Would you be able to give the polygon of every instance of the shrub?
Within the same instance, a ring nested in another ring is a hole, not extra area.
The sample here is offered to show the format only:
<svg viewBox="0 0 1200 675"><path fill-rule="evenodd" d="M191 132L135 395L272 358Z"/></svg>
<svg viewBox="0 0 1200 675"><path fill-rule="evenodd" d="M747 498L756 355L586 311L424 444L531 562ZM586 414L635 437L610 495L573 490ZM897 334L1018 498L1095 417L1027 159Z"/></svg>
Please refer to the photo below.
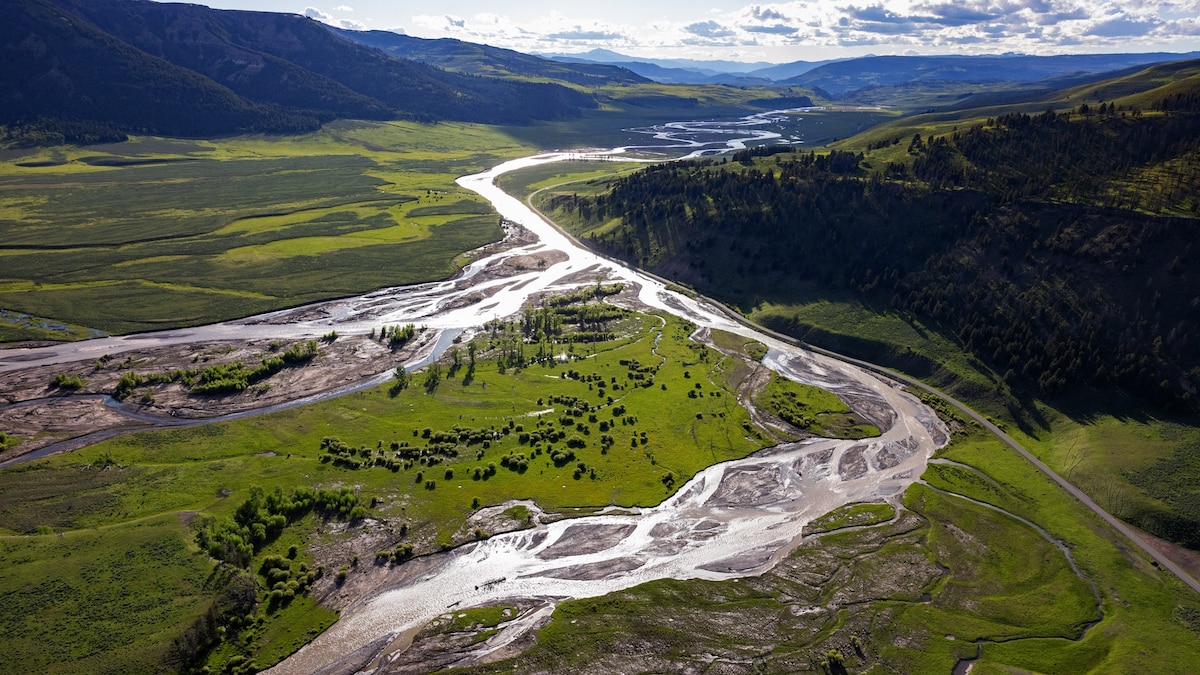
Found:
<svg viewBox="0 0 1200 675"><path fill-rule="evenodd" d="M82 389L86 384L85 380L78 375L69 375L65 373L58 373L52 378L50 383L53 387L66 390L76 391Z"/></svg>

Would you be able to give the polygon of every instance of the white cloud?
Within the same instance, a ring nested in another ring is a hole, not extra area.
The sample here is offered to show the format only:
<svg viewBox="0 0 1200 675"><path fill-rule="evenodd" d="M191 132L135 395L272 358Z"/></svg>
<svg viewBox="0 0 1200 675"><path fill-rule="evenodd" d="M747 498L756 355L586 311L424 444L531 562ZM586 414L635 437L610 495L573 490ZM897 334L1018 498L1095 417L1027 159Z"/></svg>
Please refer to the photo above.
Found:
<svg viewBox="0 0 1200 675"><path fill-rule="evenodd" d="M304 11L304 15L307 17L334 27L351 30L365 30L365 25L361 22L349 19L339 19L315 7L307 7ZM335 7L333 11L353 11L343 6Z"/></svg>
<svg viewBox="0 0 1200 675"><path fill-rule="evenodd" d="M720 38L732 36L736 34L734 30L717 22L711 20L691 24L684 26L684 30L689 33L705 38Z"/></svg>
<svg viewBox="0 0 1200 675"><path fill-rule="evenodd" d="M924 53L967 52L980 53L1061 51L1065 45L1076 51L1136 50L1194 38L1200 30L1200 0L1122 0L1119 6L1106 0L794 0L787 2L746 5L732 12L698 8L690 20L658 20L643 22L631 17L619 23L586 18L587 9L564 15L562 8L532 19L515 20L501 10L467 16L447 14L414 16L410 33L427 37L452 37L528 51L579 51L601 47L635 53L674 49L679 53L710 49L713 55L749 46L753 51L790 49L831 50L872 45L880 53L902 53L912 49Z"/></svg>
<svg viewBox="0 0 1200 675"><path fill-rule="evenodd" d="M304 12L305 16L312 19L323 22L328 23L332 21L333 17L314 7L307 7Z"/></svg>

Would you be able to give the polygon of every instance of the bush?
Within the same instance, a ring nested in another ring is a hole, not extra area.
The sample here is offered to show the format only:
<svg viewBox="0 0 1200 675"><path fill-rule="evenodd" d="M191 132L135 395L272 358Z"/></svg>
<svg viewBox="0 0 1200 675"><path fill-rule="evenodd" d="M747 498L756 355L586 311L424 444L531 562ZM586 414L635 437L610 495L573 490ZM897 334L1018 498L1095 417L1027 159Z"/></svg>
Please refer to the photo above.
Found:
<svg viewBox="0 0 1200 675"><path fill-rule="evenodd" d="M67 390L76 391L82 389L86 384L85 380L78 375L69 375L65 373L58 373L52 378L50 383L52 387Z"/></svg>

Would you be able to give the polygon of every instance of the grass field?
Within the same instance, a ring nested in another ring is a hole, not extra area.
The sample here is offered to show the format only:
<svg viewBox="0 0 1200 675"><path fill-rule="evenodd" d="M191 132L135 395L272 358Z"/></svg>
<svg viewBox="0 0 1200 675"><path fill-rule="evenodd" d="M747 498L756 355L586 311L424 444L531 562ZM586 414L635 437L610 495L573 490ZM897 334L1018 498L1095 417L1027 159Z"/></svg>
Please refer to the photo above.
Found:
<svg viewBox="0 0 1200 675"><path fill-rule="evenodd" d="M387 386L302 408L235 422L125 436L63 456L0 472L0 539L5 567L21 571L0 581L0 623L66 635L88 630L86 615L124 617L103 633L112 645L167 644L201 614L221 590L204 585L213 565L195 546L180 518L196 512L220 518L231 517L253 487L289 491L298 486L353 487L362 503L374 503L370 516L406 528L404 537L419 553L466 541L461 522L477 508L517 498L534 499L547 510L657 504L705 466L750 453L763 445L745 410L721 383L718 353L687 340L693 328L677 319L630 313L617 320L619 337L606 343L555 345L553 362L500 370L496 355L513 343L505 331L477 338L478 361L474 369L442 367L442 378L427 394L419 374L410 387L391 395ZM221 647L210 656L214 665L245 657L262 667L293 650L332 619L299 598L277 613L259 609L261 620L243 636L247 648ZM119 581L100 577L87 615L61 611L28 616L21 610L51 588L80 588L90 577L56 562L64 555L88 570L138 544L132 539L150 533L171 543L169 557L133 554ZM94 648L95 672L154 670L164 657L162 650ZM254 570L263 558L331 536L318 519L309 516L255 555ZM7 663L36 672L46 661L37 639L3 640ZM126 610L126 597L161 599L169 582L173 611ZM350 559L330 561L330 569L351 564ZM329 437L338 439L336 451L327 451ZM170 575L156 573L159 565L172 568Z"/></svg>
<svg viewBox="0 0 1200 675"><path fill-rule="evenodd" d="M755 405L778 416L792 425L820 436L851 438L865 438L879 435L880 430L857 416L835 395L817 387L788 380L773 373L765 389L755 397Z"/></svg>
<svg viewBox="0 0 1200 675"><path fill-rule="evenodd" d="M303 137L244 137L187 143L147 138L114 145L47 150L0 164L0 307L113 333L207 323L315 300L444 277L453 271L453 259L462 252L499 238L502 233L489 205L454 184L456 178L532 150L493 129L468 125L340 122ZM45 339L47 333L4 321L2 339Z"/></svg>

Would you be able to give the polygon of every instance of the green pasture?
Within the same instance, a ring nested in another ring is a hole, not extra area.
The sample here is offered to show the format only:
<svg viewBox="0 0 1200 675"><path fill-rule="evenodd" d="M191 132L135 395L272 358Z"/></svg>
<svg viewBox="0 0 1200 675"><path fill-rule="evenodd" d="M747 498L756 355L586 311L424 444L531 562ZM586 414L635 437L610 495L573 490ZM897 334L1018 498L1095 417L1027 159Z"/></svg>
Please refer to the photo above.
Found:
<svg viewBox="0 0 1200 675"><path fill-rule="evenodd" d="M721 380L720 353L686 339L694 327L674 318L632 314L624 318L617 338L599 344L555 344L553 362L500 370L495 354L512 340L504 329L478 338L476 368L441 366L439 383L427 390L420 372L407 389L391 392L389 385L301 408L233 422L127 435L65 455L0 471L0 543L7 568L22 570L0 584L5 598L38 597L44 588L83 584L57 562L64 555L77 562L100 553L72 552L71 542L90 541L107 556L124 556L133 536L154 525L156 536L171 540L171 556L160 561L134 559L119 581L98 578L93 615L125 617L105 632L115 646L153 639L160 647L185 630L224 587L204 582L212 567L179 519L193 513L230 517L254 487L287 492L298 486L354 488L372 516L407 528L395 544L410 542L418 553L465 542L460 524L477 508L526 497L552 512L609 505L656 505L697 472L713 463L747 455L764 444L746 412ZM300 597L276 613L263 610L244 650L223 646L210 657L217 664L249 654L262 667L294 650L333 619ZM394 463L394 446L424 448L427 427L431 433L492 430L497 435L486 443L456 443L454 454ZM0 605L0 621L64 635L86 630L83 617L66 612L21 616L16 600ZM183 568L189 587L170 590L174 614L127 613L122 597L159 598L171 577L153 573L157 564ZM95 648L96 671L113 670L107 663L147 671L166 658L161 649L131 652ZM309 516L256 556L279 555L292 543L303 549L325 530L318 519ZM46 659L38 640L4 640L5 655L15 665L37 672ZM321 449L326 437L354 449L355 468ZM554 432L558 440L521 440L521 433ZM556 464L551 455L569 450L575 457ZM504 459L522 455L524 469Z"/></svg>
<svg viewBox="0 0 1200 675"><path fill-rule="evenodd" d="M1160 569L1039 472L997 440L975 433L950 445L941 455L974 467L993 480L984 480L978 474L951 466L932 465L925 477L931 484L993 504L1042 526L1055 538L1066 544L1083 572L1095 581L1102 597L1103 618L1081 641L999 645L984 647L984 658L1019 668L1040 670L1047 664L1072 664L1069 670L1104 672L1131 671L1145 654L1154 654L1154 663L1145 667L1153 672L1173 672L1197 656L1191 652L1200 644L1195 634L1173 617L1177 606L1200 606L1200 600L1170 573ZM1053 667L1041 672L1056 672Z"/></svg>
<svg viewBox="0 0 1200 675"><path fill-rule="evenodd" d="M567 191L585 194L595 194L607 191L609 182L617 176L643 168L648 165L637 162L601 162L588 160L545 164L507 173L497 179L497 185L506 192L520 199L525 199L534 192L547 188L553 188L556 193Z"/></svg>
<svg viewBox="0 0 1200 675"><path fill-rule="evenodd" d="M970 400L990 413L1002 413L1011 397L1001 379L980 362L963 353L961 346L944 335L937 326L926 325L914 317L887 309L867 305L854 297L801 296L764 301L747 312L748 318L762 325L793 336L807 343L897 369L925 380L953 394Z"/></svg>
<svg viewBox="0 0 1200 675"><path fill-rule="evenodd" d="M68 673L156 672L170 662L170 644L200 612L219 583L211 561L197 552L177 514L164 514L99 529L83 529L57 534L0 538L0 564L6 572L0 576L0 630L4 669L9 672Z"/></svg>
<svg viewBox="0 0 1200 675"><path fill-rule="evenodd" d="M856 415L833 393L814 386L795 382L772 373L767 386L755 398L755 405L778 416L794 426L820 436L846 438L862 438L880 435L880 429L866 423Z"/></svg>
<svg viewBox="0 0 1200 675"><path fill-rule="evenodd" d="M112 333L201 324L392 285L440 279L453 272L456 255L501 237L498 219L485 202L454 184L455 179L532 150L492 128L455 124L338 122L301 137L240 137L211 141L180 142L142 137L117 145L45 150L0 163L0 307ZM9 340L45 338L46 334L5 322L2 336Z"/></svg>

